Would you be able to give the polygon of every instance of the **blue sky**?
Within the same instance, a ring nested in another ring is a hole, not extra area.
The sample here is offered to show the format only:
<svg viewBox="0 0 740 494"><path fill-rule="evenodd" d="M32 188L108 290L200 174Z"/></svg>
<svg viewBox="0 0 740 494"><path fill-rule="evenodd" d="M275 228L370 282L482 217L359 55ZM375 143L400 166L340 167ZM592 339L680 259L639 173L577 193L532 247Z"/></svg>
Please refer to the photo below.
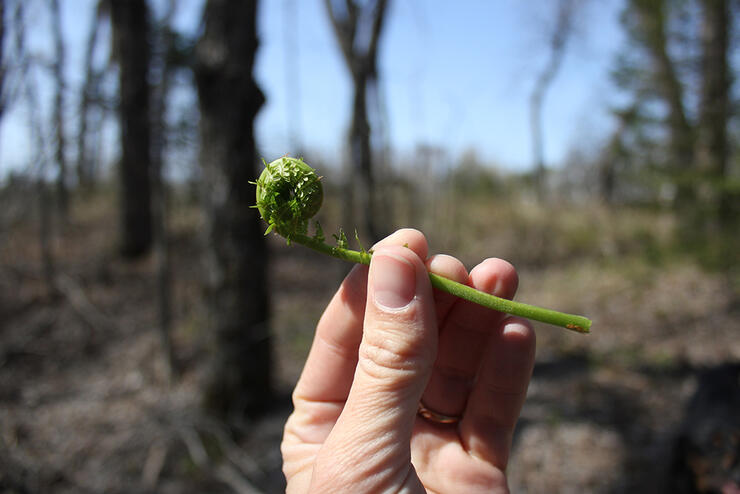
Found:
<svg viewBox="0 0 740 494"><path fill-rule="evenodd" d="M480 157L504 169L521 170L529 168L532 160L529 126L529 95L548 54L548 32L553 23L554 1L523 2L516 0L391 0L380 51L381 89L385 104L387 137L397 156L407 155L419 144L432 144L448 149L453 157L474 148ZM331 161L340 162L349 119L351 92L349 76L329 24L322 0L261 0L259 14L260 47L255 74L268 100L257 118L257 138L261 151L268 157L294 152L295 134L304 149L317 150ZM571 148L593 146L608 133L612 123L607 111L615 93L607 74L622 40L618 20L622 0L587 0L582 9L561 70L546 97L544 112L545 150L548 164L560 163ZM68 122L74 127L77 87L81 80L83 44L94 1L90 0L62 0L64 33L69 42L71 99ZM0 172L26 161L30 146L25 113L19 108L7 113L0 129ZM49 31L38 1L32 38L36 53L50 53ZM188 30L197 26L202 0L182 0L177 24ZM51 93L49 83L40 81L42 108L48 110ZM115 132L111 132L111 154L115 154Z"/></svg>
<svg viewBox="0 0 740 494"><path fill-rule="evenodd" d="M392 0L380 53L381 85L386 104L388 133L393 149L409 153L419 143L429 143L446 147L455 155L474 147L480 156L504 168L521 169L530 167L529 95L548 54L546 34L551 27L554 1L524 2L509 0L451 2L447 0ZM282 83L287 76L285 44L287 36L299 36L296 74L301 80L297 129L307 147L340 152L349 119L350 88L348 75L325 14L322 0L280 0L263 3L260 15L261 48L256 73L269 102L258 118L258 136L267 153L280 154L291 151L287 104L295 100L295 90ZM573 146L586 146L606 135L612 123L607 111L614 91L607 76L622 38L618 23L621 0L591 0L582 10L562 68L547 96L544 111L545 149L549 163L559 163ZM286 29L285 3L296 5L300 28Z"/></svg>

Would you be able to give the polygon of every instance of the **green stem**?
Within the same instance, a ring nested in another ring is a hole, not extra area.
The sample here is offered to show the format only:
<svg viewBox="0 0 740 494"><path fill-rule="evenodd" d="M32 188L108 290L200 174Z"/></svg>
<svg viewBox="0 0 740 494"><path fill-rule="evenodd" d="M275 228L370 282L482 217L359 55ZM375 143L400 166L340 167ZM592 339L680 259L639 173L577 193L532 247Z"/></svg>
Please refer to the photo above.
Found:
<svg viewBox="0 0 740 494"><path fill-rule="evenodd" d="M436 288L464 299L494 310L562 327L581 333L590 333L591 321L584 317L560 312L502 298L483 292L432 273L429 273L431 284ZM366 252L361 252L343 248L330 246L321 240L304 235L294 234L290 236L289 241L301 244L320 252L346 261L368 265L373 254Z"/></svg>

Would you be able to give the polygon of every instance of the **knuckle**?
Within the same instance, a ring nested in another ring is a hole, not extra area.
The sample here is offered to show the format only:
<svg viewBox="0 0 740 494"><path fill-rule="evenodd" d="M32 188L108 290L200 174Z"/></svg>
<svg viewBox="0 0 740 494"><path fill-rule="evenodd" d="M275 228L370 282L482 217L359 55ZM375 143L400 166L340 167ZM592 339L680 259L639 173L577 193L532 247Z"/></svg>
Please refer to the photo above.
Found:
<svg viewBox="0 0 740 494"><path fill-rule="evenodd" d="M396 334L388 334L388 331L377 330L366 333L360 346L358 363L367 374L378 379L398 379L403 376L411 376L415 375L428 364L429 358L427 349L423 342L414 341L406 335Z"/></svg>

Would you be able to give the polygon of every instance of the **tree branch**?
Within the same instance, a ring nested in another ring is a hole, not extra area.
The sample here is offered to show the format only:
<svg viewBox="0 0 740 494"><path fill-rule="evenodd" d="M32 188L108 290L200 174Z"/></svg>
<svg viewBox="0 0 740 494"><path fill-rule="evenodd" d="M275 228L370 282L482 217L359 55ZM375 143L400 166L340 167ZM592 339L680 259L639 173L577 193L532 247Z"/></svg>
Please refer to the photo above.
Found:
<svg viewBox="0 0 740 494"><path fill-rule="evenodd" d="M378 44L382 30L384 25L384 21L386 17L385 12L388 4L388 0L379 0L375 6L371 37L366 57L367 62L372 63L371 73L374 78L376 75L376 65Z"/></svg>
<svg viewBox="0 0 740 494"><path fill-rule="evenodd" d="M339 18L331 0L324 0L325 6L330 18L333 29L346 63L352 72L354 53L353 47L356 25L356 15L352 18L348 8L347 19L341 19ZM347 3L350 4L352 0L348 0Z"/></svg>

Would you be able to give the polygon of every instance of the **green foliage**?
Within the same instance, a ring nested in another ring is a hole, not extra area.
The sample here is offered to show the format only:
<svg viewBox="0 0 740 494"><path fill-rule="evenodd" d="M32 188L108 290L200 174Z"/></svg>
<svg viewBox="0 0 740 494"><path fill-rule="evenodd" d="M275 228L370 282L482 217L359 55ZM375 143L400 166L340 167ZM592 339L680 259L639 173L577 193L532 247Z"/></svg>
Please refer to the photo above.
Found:
<svg viewBox="0 0 740 494"><path fill-rule="evenodd" d="M337 234L333 234L333 236L339 249L349 249L348 240L344 231L340 228L338 236Z"/></svg>
<svg viewBox="0 0 740 494"><path fill-rule="evenodd" d="M737 46L727 34L732 32L738 8L729 2L698 2L694 0L627 0L621 18L626 37L625 46L616 61L611 77L629 99L624 107L614 112L619 124L604 153L604 162L608 167L609 187L604 187L610 202L635 204L636 196L642 204L671 205L676 219L675 238L667 247L667 251L693 257L707 267L723 269L737 263L738 195L734 191L738 168L736 139L737 112L728 111L733 99L732 81L736 78L737 67L732 64L738 53ZM649 257L656 257L660 250L648 247Z"/></svg>
<svg viewBox="0 0 740 494"><path fill-rule="evenodd" d="M322 227L318 221L316 221L315 224L315 232L313 237L316 241L320 242L324 242L325 238Z"/></svg>

